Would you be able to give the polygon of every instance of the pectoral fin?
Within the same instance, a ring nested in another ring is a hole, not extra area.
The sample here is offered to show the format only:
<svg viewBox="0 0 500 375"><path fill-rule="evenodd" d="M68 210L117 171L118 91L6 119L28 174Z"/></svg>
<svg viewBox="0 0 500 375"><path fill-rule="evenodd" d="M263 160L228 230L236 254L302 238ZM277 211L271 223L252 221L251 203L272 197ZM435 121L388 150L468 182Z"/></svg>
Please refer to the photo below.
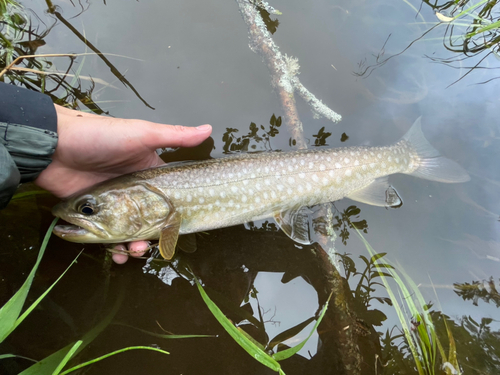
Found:
<svg viewBox="0 0 500 375"><path fill-rule="evenodd" d="M178 212L174 211L169 218L166 223L166 225L161 231L159 242L159 247L160 253L165 260L171 260L175 254L175 250L177 242L179 237L179 233L182 217Z"/></svg>
<svg viewBox="0 0 500 375"><path fill-rule="evenodd" d="M306 206L299 206L299 207L284 211L274 215L274 218L277 224L286 235L295 241L301 244L308 245L312 244L310 236L310 226L309 217L313 212Z"/></svg>
<svg viewBox="0 0 500 375"><path fill-rule="evenodd" d="M397 192L389 183L387 177L383 177L377 179L369 185L348 195L348 198L353 200L371 205L378 206L395 208L400 207L403 203L401 198Z"/></svg>
<svg viewBox="0 0 500 375"><path fill-rule="evenodd" d="M193 233L189 233L191 234L187 234L179 236L177 244L179 248L183 251L187 253L193 253L196 251L197 247L196 240L196 235Z"/></svg>

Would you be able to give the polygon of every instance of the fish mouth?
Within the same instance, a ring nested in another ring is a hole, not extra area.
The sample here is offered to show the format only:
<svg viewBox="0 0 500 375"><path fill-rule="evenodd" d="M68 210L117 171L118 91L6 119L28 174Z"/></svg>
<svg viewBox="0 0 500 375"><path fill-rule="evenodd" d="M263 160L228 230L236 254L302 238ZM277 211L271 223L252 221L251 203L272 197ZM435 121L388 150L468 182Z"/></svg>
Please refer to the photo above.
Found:
<svg viewBox="0 0 500 375"><path fill-rule="evenodd" d="M78 220L78 224L81 225L74 224L56 225L53 230L53 234L67 241L81 243L102 243L107 242L104 229L94 223L86 222L88 221Z"/></svg>

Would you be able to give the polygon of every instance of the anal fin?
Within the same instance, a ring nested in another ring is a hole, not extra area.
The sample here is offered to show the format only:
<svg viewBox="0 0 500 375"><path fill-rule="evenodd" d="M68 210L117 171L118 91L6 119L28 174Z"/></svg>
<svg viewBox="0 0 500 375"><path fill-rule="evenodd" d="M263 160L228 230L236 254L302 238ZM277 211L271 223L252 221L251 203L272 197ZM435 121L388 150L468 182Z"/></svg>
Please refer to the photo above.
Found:
<svg viewBox="0 0 500 375"><path fill-rule="evenodd" d="M378 206L396 208L402 206L403 202L396 190L389 184L387 176L377 179L367 186L348 195L347 197L353 200L371 205Z"/></svg>

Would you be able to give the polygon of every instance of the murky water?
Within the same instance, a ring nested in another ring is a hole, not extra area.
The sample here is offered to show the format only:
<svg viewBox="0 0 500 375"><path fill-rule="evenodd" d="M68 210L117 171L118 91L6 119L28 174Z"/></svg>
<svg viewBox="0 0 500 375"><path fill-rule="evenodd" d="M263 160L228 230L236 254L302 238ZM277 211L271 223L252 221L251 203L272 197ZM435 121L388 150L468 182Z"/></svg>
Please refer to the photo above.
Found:
<svg viewBox="0 0 500 375"><path fill-rule="evenodd" d="M472 176L466 184L443 184L396 174L389 179L405 202L401 208L388 210L344 199L335 203L337 217L354 204L361 211L350 220L367 222L366 240L384 259L411 278L433 310L448 316L463 373L482 374L500 372L499 312L500 204L497 198L500 189L498 80L480 84L498 76L496 59L492 54L481 63L486 68L469 71L484 55L441 65L430 58L457 57L443 47L444 24L405 49L439 21L430 7L417 1L322 1L308 2L279 0L271 4L282 12L272 38L284 53L299 58L301 83L344 118L339 124L314 118L304 102L296 98L305 136L312 148L321 128L332 134L324 140L329 147L390 144L402 137L417 117L422 116L424 134L441 153L462 165ZM77 356L74 365L126 346L154 345L169 351L170 355L134 350L102 361L89 368L88 373L159 374L237 374L271 373L235 344L211 315L193 285L182 276L189 267L202 280L227 315L262 343L314 316L330 294L332 280L328 260L315 246L299 248L280 232L247 230L242 226L199 234L197 253L180 255L163 281L148 270L159 270L160 264L145 267L146 260L131 260L123 266L112 264L102 247L72 244L52 238L28 299L32 301L62 273L83 247L84 253L51 293L1 347L0 353L12 353L39 360L82 337L116 305L118 309L110 324ZM77 57L73 69L81 75L97 78L91 97L102 110L115 117L138 118L158 122L193 126L209 122L214 128L212 140L193 151L165 155L172 160L222 156L230 148L224 135L234 128L232 144L240 145L252 122L269 130L270 117L284 115L262 58L249 49L247 28L235 2L163 1L146 0L139 2L54 2L60 18L46 12L47 4L24 1L40 31L55 23L36 53L77 53L90 51L68 25L87 38L129 82L129 88L120 82L103 60L96 56ZM373 373L379 355L379 373L417 373L409 352L399 346L400 357L375 333L398 335L401 325L392 306L358 296L357 300L344 296L353 316L342 316L344 310L331 308L319 329L298 354L282 363L285 374ZM13 201L0 215L1 228L0 299L2 304L16 291L30 271L51 218L50 208L57 200L44 194ZM360 255L370 258L365 246L345 221L340 220L335 247L339 254L349 253L360 274L366 269ZM269 142L249 141L255 150L290 150L290 135L283 125ZM0 360L1 373L16 374L31 364L27 359ZM137 330L161 333L219 335L213 338L162 339ZM440 314L432 316L445 351L450 346ZM315 323L285 342L291 347L306 338ZM388 297L383 287L375 286L370 297ZM58 69L65 71L69 60L62 58L52 60ZM333 334L354 331L355 355L348 337ZM350 288L355 291L361 275L349 275ZM362 358L356 369L345 370L351 358ZM456 284L480 284L460 291ZM89 81L81 80L84 91L91 87ZM357 321L356 327L342 326L347 321ZM242 311L252 314L256 320L250 320Z"/></svg>

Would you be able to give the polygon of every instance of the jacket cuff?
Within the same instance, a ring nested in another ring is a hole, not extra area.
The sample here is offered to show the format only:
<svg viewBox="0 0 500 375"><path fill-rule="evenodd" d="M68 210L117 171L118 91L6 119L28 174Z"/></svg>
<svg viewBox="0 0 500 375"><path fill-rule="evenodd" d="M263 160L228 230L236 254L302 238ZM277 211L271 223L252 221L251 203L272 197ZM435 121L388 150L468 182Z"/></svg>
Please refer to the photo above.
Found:
<svg viewBox="0 0 500 375"><path fill-rule="evenodd" d="M0 142L0 209L5 208L7 204L15 192L20 181L20 174L16 165L14 161L5 147Z"/></svg>
<svg viewBox="0 0 500 375"><path fill-rule="evenodd" d="M34 180L52 161L51 157L54 152L57 145L58 137L55 132L18 124L9 124L4 122L0 122L0 145L10 153L10 157L14 161L21 176L20 181L25 182Z"/></svg>

